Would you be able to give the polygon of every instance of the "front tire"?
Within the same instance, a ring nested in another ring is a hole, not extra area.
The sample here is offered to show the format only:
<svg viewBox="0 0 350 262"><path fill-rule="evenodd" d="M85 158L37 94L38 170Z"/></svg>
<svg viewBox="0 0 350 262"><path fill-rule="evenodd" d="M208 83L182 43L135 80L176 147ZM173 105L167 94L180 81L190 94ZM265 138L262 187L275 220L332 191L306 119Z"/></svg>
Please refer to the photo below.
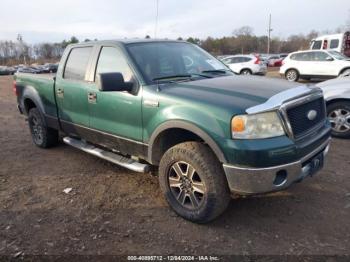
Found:
<svg viewBox="0 0 350 262"><path fill-rule="evenodd" d="M336 102L331 104L327 107L327 115L332 127L332 135L336 137L345 138L350 138L350 102L344 101L340 102Z"/></svg>
<svg viewBox="0 0 350 262"><path fill-rule="evenodd" d="M169 149L164 155L161 160L159 168L159 183L167 201L177 214L186 219L198 223L205 223L214 219L224 212L230 200L230 194L229 190L222 166L208 146L197 142L186 142L177 145Z"/></svg>
<svg viewBox="0 0 350 262"><path fill-rule="evenodd" d="M33 108L29 110L28 117L28 122L33 141L36 146L43 148L49 148L56 145L58 142L58 130L53 129L46 126L43 116L37 108Z"/></svg>
<svg viewBox="0 0 350 262"><path fill-rule="evenodd" d="M339 77L346 77L350 76L350 69L348 69L344 70L340 75L339 73Z"/></svg>
<svg viewBox="0 0 350 262"><path fill-rule="evenodd" d="M299 74L297 70L293 69L289 69L285 74L286 81L287 80L291 82L295 82L299 80Z"/></svg>

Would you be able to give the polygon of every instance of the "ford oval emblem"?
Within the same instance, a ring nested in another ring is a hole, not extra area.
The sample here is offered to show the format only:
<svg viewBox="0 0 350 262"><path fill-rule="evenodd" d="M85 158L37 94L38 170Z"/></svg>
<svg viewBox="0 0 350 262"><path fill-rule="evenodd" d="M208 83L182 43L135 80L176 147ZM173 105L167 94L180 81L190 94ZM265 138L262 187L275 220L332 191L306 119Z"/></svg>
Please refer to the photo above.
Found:
<svg viewBox="0 0 350 262"><path fill-rule="evenodd" d="M311 121L316 119L317 115L317 111L315 110L310 110L307 114L307 118Z"/></svg>

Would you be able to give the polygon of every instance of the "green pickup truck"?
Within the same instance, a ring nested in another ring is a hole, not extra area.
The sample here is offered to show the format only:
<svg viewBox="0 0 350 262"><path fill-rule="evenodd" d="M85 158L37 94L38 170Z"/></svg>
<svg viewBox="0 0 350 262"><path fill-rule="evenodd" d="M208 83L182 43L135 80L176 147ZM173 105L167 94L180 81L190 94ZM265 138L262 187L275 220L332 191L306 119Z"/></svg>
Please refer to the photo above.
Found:
<svg viewBox="0 0 350 262"><path fill-rule="evenodd" d="M14 90L17 96L19 110L28 117L29 126L34 144L45 149L58 144L60 132L65 143L101 158L138 172L149 172L158 168L160 186L169 204L180 216L198 223L204 223L213 220L225 210L232 194L247 195L264 193L281 190L314 174L322 168L329 147L331 127L326 118L323 94L319 88L260 77L238 76L231 72L226 66L197 46L186 42L162 40L124 40L120 41L101 41L72 45L65 50L55 77L19 73L15 75Z"/></svg>

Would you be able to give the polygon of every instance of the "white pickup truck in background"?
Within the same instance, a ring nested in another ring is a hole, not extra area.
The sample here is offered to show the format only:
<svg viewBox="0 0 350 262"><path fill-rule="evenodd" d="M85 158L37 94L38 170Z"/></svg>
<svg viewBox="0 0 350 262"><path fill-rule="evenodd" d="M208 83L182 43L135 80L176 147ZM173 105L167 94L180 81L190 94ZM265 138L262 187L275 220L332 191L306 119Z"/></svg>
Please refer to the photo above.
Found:
<svg viewBox="0 0 350 262"><path fill-rule="evenodd" d="M312 40L310 48L312 50L332 50L337 51L349 57L350 57L350 32L344 32L346 33L319 36L315 39Z"/></svg>

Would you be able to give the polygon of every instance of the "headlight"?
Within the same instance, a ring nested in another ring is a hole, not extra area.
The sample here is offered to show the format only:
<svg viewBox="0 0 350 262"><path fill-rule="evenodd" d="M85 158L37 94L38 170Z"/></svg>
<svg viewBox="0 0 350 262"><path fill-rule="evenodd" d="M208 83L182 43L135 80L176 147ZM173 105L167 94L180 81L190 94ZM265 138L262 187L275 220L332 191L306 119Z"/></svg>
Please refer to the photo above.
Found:
<svg viewBox="0 0 350 262"><path fill-rule="evenodd" d="M262 113L251 115L238 115L232 118L231 125L232 137L238 139L260 139L281 136L285 134L280 118L276 112L265 112L267 113Z"/></svg>

